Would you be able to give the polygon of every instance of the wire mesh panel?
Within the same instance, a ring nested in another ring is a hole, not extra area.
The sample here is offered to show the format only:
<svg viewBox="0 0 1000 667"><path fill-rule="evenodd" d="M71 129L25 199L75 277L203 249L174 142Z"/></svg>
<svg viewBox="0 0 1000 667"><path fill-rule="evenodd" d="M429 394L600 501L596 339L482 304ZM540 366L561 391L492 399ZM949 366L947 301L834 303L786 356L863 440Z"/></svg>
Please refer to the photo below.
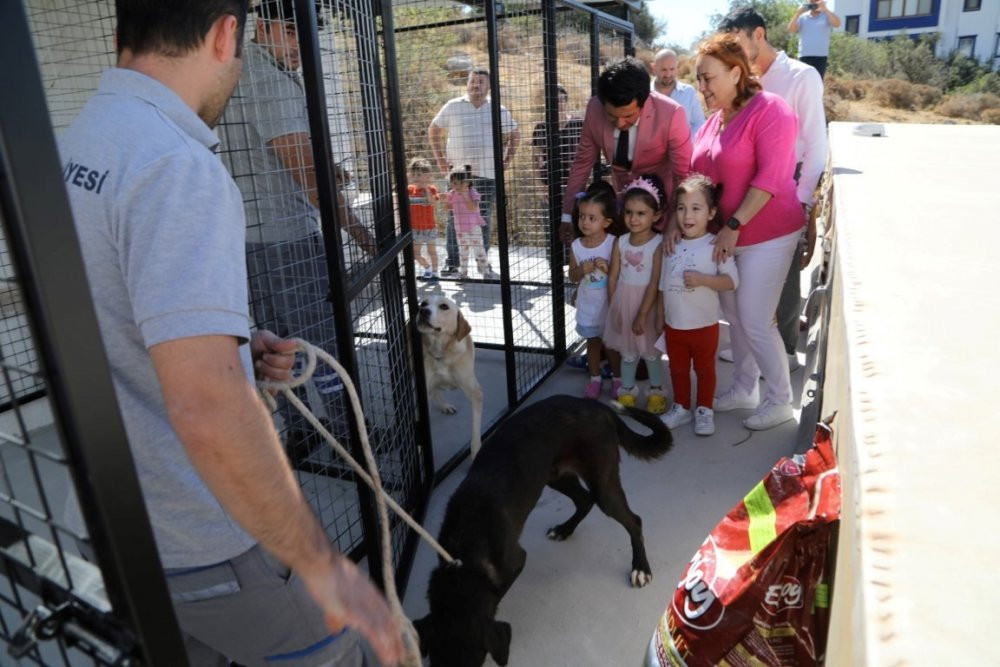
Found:
<svg viewBox="0 0 1000 667"><path fill-rule="evenodd" d="M8 409L17 401L23 401L44 396L44 385L35 374L38 369L37 356L30 336L22 302L16 286L13 267L7 250L5 237L0 230L0 357L22 371L13 373L9 381L0 385L0 411Z"/></svg>
<svg viewBox="0 0 1000 667"><path fill-rule="evenodd" d="M417 405L404 329L402 288L398 280L398 226L381 79L382 47L378 36L376 6L363 0L342 0L315 5L315 13L299 14L291 2L264 3L248 18L243 73L220 127L222 159L230 168L243 195L247 217L247 255L252 313L258 326L288 337L301 337L333 354L344 364L360 391L366 416L364 424L353 424L342 380L330 369L321 367L299 395L341 443L359 454L356 426L367 428L387 489L403 507L416 508L424 480L417 448ZM371 549L375 528L370 495L358 488L355 476L293 407L280 401L275 419L302 487L337 547L358 556ZM408 532L400 525L392 534L398 564Z"/></svg>
<svg viewBox="0 0 1000 667"><path fill-rule="evenodd" d="M303 338L331 352L345 364L362 393L377 458L388 467L386 487L405 508L415 509L426 479L418 465L416 399L403 330L402 295L395 258L397 229L380 71L382 64L375 8L368 0L317 3L317 11L303 22L292 2L254 3L246 27L241 81L218 128L221 156L243 193L247 222L247 258L251 312L257 327ZM68 126L97 86L101 72L114 64L114 6L110 0L31 0L28 16L41 68L52 123L57 129ZM335 545L359 558L364 555L375 529L370 496L292 406L280 404L274 418L302 487ZM349 450L358 446L357 427L351 420L341 378L322 365L300 396ZM407 532L398 527L393 534L398 564ZM302 66L308 55L304 46L312 46L318 67ZM393 365L378 372L374 360ZM385 270L395 279L387 282L380 277Z"/></svg>
<svg viewBox="0 0 1000 667"><path fill-rule="evenodd" d="M0 416L0 588L0 641L12 648L25 660L37 664L98 664L123 653L110 642L102 646L90 642L74 645L61 641L32 645L29 626L32 613L48 614L54 606L69 605L98 617L110 616L111 610L100 569L80 556L77 545L87 536L66 526L62 517L68 494L74 493L69 480L68 462L53 423L49 403L44 397L27 404L19 401L15 383L27 379L44 390L44 379L34 358L26 366L4 353L0 358L2 377L0 384L12 398ZM20 307L18 279L13 266L9 266L7 287ZM34 349L34 341L25 320L23 342ZM0 246L4 255L9 254L5 239ZM18 317L26 319L27 315L19 308ZM0 211L0 225L7 225Z"/></svg>
<svg viewBox="0 0 1000 667"><path fill-rule="evenodd" d="M568 347L580 342L563 285L565 250L554 237L559 221L559 199L579 140L583 114L600 63L623 56L630 35L621 22L597 23L598 13L578 3L553 0L531 0L515 3L462 3L433 0L393 0L400 86L399 91L407 159L424 158L432 164L438 190L449 188L448 172L463 155L453 143L471 145L495 163L489 192L497 192L492 215L501 215L492 227L488 257L492 269L500 262L509 280L498 284L480 281L470 265L467 278L453 283L450 276L422 287L421 293L442 292L454 298L470 317L480 360L503 349L509 357L503 365L510 405L518 403L551 372ZM500 107L492 126L476 131L493 134L493 141L469 142L462 132L479 122L489 105L477 106L475 98L482 85L475 80L480 72L488 78L489 102ZM440 209L437 222L437 242L432 247L441 266L448 265L448 211ZM465 125L447 122L447 111L459 100L464 100ZM435 125L445 128L444 138L434 142ZM422 272L431 259L426 256L417 270ZM552 158L548 155L550 139L556 144ZM491 207L480 206L485 216Z"/></svg>
<svg viewBox="0 0 1000 667"><path fill-rule="evenodd" d="M91 91L95 88L100 71L111 63L112 9L109 3L47 2L35 1L26 3L25 10L37 48L39 63L45 78L47 95L53 128L65 127L75 116ZM8 255L5 251L0 256L0 306L0 347L5 358L14 362L21 368L37 370L37 359L16 291L9 287L13 269ZM12 378L11 384L0 387L0 406L8 406L12 395L22 400L40 396L45 388L31 374ZM98 43L107 39L107 49L79 48L82 43Z"/></svg>

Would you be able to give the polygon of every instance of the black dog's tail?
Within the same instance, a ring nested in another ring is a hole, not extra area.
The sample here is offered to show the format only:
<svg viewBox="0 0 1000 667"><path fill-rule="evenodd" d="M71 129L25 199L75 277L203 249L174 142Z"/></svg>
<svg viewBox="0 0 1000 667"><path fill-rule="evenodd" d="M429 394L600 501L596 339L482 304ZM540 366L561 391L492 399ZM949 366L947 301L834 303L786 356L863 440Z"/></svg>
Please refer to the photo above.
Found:
<svg viewBox="0 0 1000 667"><path fill-rule="evenodd" d="M656 416L644 410L633 407L626 407L615 401L610 401L609 405L617 414L631 417L644 426L652 430L652 434L645 436L640 435L634 431L621 419L617 418L617 427L620 443L627 453L634 457L644 460L652 460L657 459L669 452L673 445L673 437L668 427Z"/></svg>

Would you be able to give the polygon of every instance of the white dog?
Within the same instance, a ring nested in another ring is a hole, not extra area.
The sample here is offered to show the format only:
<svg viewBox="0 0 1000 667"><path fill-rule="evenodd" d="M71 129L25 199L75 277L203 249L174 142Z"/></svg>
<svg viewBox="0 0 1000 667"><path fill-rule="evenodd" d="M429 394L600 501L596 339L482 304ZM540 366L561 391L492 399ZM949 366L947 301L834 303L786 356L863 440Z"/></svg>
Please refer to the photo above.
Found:
<svg viewBox="0 0 1000 667"><path fill-rule="evenodd" d="M482 391L475 375L474 362L475 353L470 326L454 301L441 295L432 295L420 303L417 321L417 330L421 333L424 367L428 394L443 414L455 414L456 408L444 399L441 391L460 388L470 401L472 408L472 426L471 449L473 458L478 452L481 444L481 425L483 401Z"/></svg>

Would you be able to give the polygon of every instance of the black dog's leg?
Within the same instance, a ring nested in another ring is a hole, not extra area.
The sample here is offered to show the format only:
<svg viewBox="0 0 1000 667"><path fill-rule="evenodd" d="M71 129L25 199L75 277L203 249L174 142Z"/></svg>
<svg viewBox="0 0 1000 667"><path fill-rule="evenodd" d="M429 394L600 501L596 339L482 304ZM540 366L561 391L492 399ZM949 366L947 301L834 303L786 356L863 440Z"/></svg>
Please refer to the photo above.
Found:
<svg viewBox="0 0 1000 667"><path fill-rule="evenodd" d="M641 518L630 510L619 476L615 475L609 479L604 480L595 493L597 505L608 516L619 522L626 530L630 537L633 556L630 577L631 585L637 587L642 587L651 582L652 576L644 546Z"/></svg>
<svg viewBox="0 0 1000 667"><path fill-rule="evenodd" d="M519 544L515 544L509 552L505 561L506 565L501 573L502 580L499 587L499 597L503 597L520 574L525 566L526 560L526 551Z"/></svg>
<svg viewBox="0 0 1000 667"><path fill-rule="evenodd" d="M575 506L575 511L569 520L548 530L547 535L550 539L561 541L568 538L593 507L594 501L592 494L584 488L576 475L567 474L549 482L548 486L570 498Z"/></svg>

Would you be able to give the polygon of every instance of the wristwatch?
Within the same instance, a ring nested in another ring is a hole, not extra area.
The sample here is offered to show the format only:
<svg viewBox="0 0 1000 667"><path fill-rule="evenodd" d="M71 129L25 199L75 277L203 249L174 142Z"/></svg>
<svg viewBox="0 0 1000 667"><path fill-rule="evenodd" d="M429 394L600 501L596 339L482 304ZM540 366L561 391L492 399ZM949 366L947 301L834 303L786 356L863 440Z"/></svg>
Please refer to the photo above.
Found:
<svg viewBox="0 0 1000 667"><path fill-rule="evenodd" d="M731 229L737 231L741 229L742 223L736 217L732 217L726 222L726 226Z"/></svg>

